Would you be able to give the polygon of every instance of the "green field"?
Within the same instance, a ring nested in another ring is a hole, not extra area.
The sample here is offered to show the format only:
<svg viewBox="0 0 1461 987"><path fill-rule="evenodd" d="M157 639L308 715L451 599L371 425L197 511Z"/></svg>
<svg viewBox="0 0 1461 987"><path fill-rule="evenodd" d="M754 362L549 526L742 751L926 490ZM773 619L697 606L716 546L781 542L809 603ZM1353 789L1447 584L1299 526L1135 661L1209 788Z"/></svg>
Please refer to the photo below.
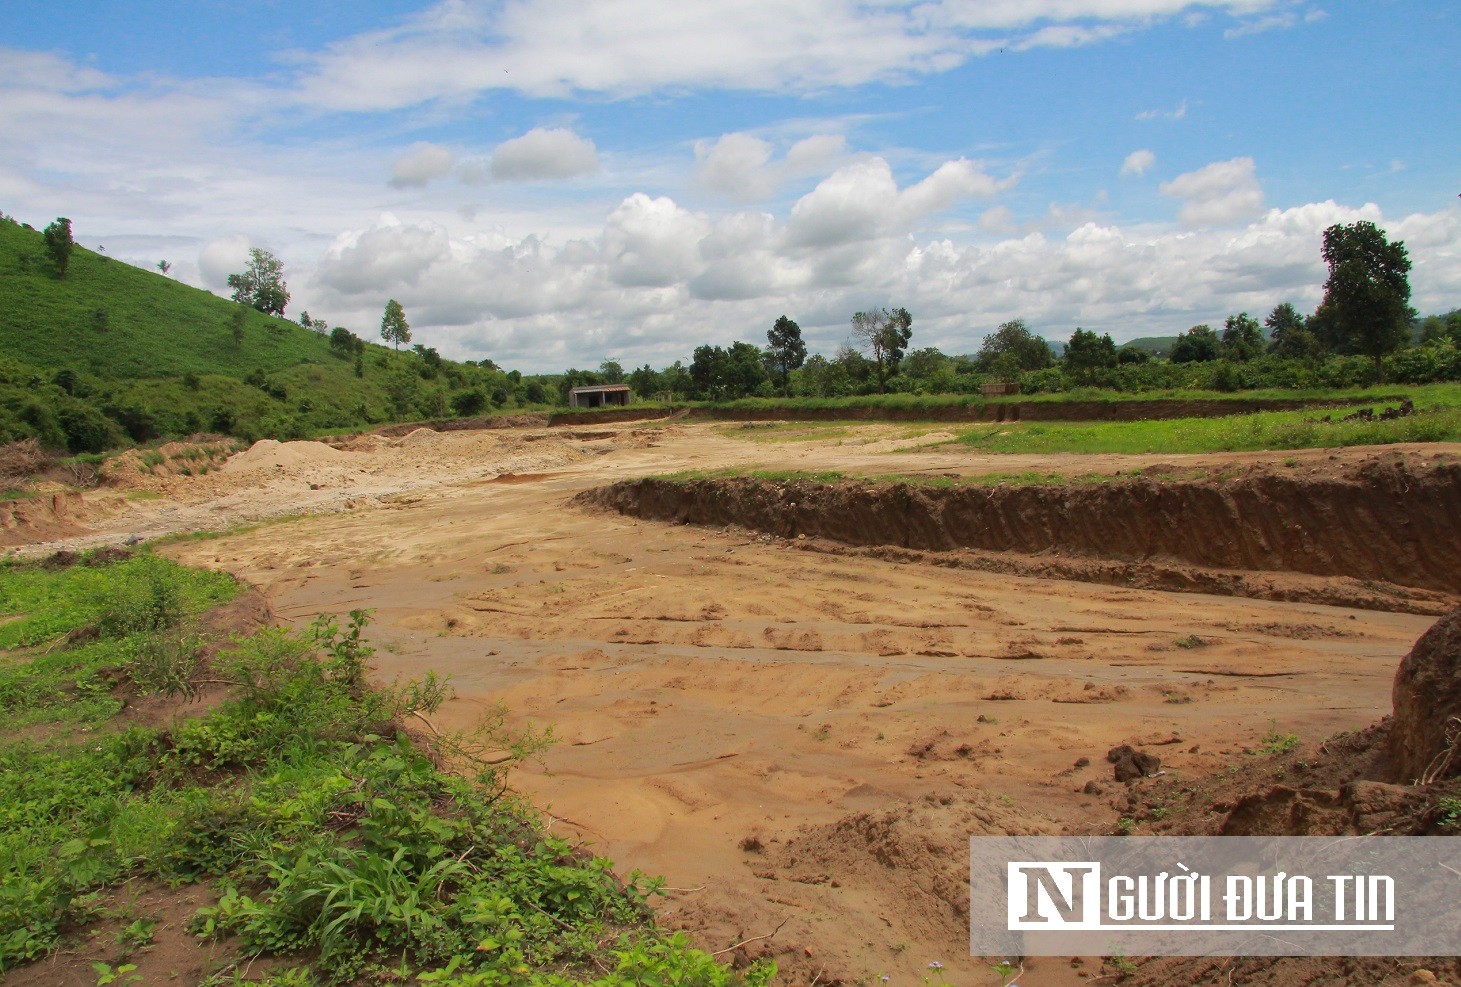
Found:
<svg viewBox="0 0 1461 987"><path fill-rule="evenodd" d="M1250 415L1127 422L1044 422L991 424L963 430L956 442L972 450L1001 453L1099 453L1130 454L1281 450L1420 442L1461 442L1461 406L1435 405L1418 409L1412 416L1388 421L1320 421L1320 411L1264 412ZM1349 410L1326 413L1336 419Z"/></svg>

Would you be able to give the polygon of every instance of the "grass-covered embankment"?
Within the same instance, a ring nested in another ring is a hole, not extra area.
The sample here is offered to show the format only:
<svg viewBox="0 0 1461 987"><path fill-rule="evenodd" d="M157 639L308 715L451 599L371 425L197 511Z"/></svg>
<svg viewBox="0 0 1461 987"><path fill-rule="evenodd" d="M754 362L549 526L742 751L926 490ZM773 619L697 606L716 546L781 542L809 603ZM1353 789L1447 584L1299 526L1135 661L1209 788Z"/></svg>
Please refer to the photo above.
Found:
<svg viewBox="0 0 1461 987"><path fill-rule="evenodd" d="M1220 417L1108 422L1019 422L985 425L961 432L958 443L980 451L1000 453L1053 453L1162 454L1303 449L1405 443L1461 441L1461 405L1452 403L1418 406L1415 413L1401 418L1342 420L1344 411L1321 415L1314 411L1267 412Z"/></svg>
<svg viewBox="0 0 1461 987"><path fill-rule="evenodd" d="M738 978L714 959L655 929L645 902L659 885L638 875L623 885L603 859L593 859L544 831L533 812L504 788L502 760L531 752L531 739L506 737L495 720L471 738L446 738L424 749L401 726L433 710L447 692L435 677L378 689L365 682L370 652L358 611L346 630L324 618L303 634L263 629L215 653L194 629L199 612L237 591L231 579L146 556L52 571L34 566L0 565L0 714L5 717L0 770L0 972L43 959L94 968L98 982L162 982L177 975L177 942L163 968L148 967L158 919L117 905L123 884L203 892L184 939L210 958L207 983L233 982L247 968L254 983L294 984L427 982L458 987L517 984L725 984ZM214 689L216 704L151 727L135 716L130 700L158 694L185 700L201 688ZM90 935L120 914L132 920L113 935ZM441 770L445 761L472 766L470 777ZM761 984L771 971L757 968L743 979Z"/></svg>

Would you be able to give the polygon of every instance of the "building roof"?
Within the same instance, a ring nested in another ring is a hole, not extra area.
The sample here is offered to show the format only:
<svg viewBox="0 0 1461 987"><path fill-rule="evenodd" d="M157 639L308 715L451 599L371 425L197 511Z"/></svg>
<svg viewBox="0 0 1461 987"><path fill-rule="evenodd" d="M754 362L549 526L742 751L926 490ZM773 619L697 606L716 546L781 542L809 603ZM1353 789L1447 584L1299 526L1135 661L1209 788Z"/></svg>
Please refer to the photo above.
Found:
<svg viewBox="0 0 1461 987"><path fill-rule="evenodd" d="M572 388L570 393L574 394L594 392L608 392L629 391L630 387L626 384L608 384L604 385L592 385Z"/></svg>

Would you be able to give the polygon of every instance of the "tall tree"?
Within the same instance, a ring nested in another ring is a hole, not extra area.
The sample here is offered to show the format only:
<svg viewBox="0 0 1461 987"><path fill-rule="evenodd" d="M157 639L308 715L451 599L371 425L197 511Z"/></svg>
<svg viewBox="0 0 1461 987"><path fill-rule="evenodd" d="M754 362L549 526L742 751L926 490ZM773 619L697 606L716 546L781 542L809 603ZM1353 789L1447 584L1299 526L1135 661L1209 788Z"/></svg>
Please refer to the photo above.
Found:
<svg viewBox="0 0 1461 987"><path fill-rule="evenodd" d="M1350 225L1335 224L1324 231L1322 255L1330 271L1324 286L1324 298L1314 317L1335 348L1370 356L1374 360L1378 379L1383 379L1383 357L1409 341L1410 323L1415 314L1408 304L1411 292L1408 276L1411 264L1403 242L1390 243L1384 232L1371 222L1360 221Z"/></svg>
<svg viewBox="0 0 1461 987"><path fill-rule="evenodd" d="M1045 369L1053 365L1053 355L1049 346L1043 338L1036 337L1026 326L1022 319L1014 319L1002 324L992 333L985 336L977 357L977 364L980 371L1006 376L1012 376L1020 371Z"/></svg>
<svg viewBox="0 0 1461 987"><path fill-rule="evenodd" d="M283 276L283 263L269 251L251 247L249 267L243 273L228 275L227 285L234 289L233 300L248 305L266 314L282 316L290 298Z"/></svg>
<svg viewBox="0 0 1461 987"><path fill-rule="evenodd" d="M405 317L403 309L399 302L391 298L386 304L381 324L381 335L384 340L393 344L395 349L399 350L400 345L409 343L411 339L410 327Z"/></svg>
<svg viewBox="0 0 1461 987"><path fill-rule="evenodd" d="M898 365L911 337L912 316L905 308L879 309L856 313L853 317L851 336L854 342L870 350L881 393L885 393L887 379Z"/></svg>
<svg viewBox="0 0 1461 987"><path fill-rule="evenodd" d="M1265 345L1262 330L1258 322L1245 312L1227 318L1221 338L1221 353L1224 358L1240 362L1246 362L1264 354Z"/></svg>
<svg viewBox="0 0 1461 987"><path fill-rule="evenodd" d="M613 359L604 359L599 366L599 375L605 384L619 384L624 382L625 373L621 364Z"/></svg>
<svg viewBox="0 0 1461 987"><path fill-rule="evenodd" d="M1065 369L1076 376L1087 379L1093 377L1096 370L1117 366L1118 359L1114 342L1108 333L1098 336L1092 331L1076 328L1068 343L1063 358Z"/></svg>
<svg viewBox="0 0 1461 987"><path fill-rule="evenodd" d="M1264 322L1269 338L1269 352L1284 359L1311 359L1320 355L1322 349L1316 336L1306 325L1305 321L1292 304L1285 302L1275 307Z"/></svg>
<svg viewBox="0 0 1461 987"><path fill-rule="evenodd" d="M43 231L47 251L56 267L58 277L65 278L74 245L71 220L65 217L59 217L49 225Z"/></svg>
<svg viewBox="0 0 1461 987"><path fill-rule="evenodd" d="M1173 363L1205 362L1217 359L1220 348L1220 340L1217 333L1208 325L1200 324L1179 335L1172 349L1170 358Z"/></svg>
<svg viewBox="0 0 1461 987"><path fill-rule="evenodd" d="M789 396L789 381L791 372L803 366L806 360L807 352L798 323L784 315L777 319L772 328L768 332L768 343L767 352L770 363L778 378L783 394Z"/></svg>

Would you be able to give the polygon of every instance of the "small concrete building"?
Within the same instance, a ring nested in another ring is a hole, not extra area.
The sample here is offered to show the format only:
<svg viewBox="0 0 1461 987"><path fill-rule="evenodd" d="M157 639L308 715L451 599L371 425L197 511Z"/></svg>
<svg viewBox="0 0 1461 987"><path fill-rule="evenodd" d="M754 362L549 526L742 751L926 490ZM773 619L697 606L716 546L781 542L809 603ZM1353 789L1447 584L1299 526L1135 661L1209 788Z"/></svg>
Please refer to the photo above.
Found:
<svg viewBox="0 0 1461 987"><path fill-rule="evenodd" d="M594 408L612 406L627 406L632 398L630 386L623 384L607 384L572 388L569 393L569 407L574 408Z"/></svg>

